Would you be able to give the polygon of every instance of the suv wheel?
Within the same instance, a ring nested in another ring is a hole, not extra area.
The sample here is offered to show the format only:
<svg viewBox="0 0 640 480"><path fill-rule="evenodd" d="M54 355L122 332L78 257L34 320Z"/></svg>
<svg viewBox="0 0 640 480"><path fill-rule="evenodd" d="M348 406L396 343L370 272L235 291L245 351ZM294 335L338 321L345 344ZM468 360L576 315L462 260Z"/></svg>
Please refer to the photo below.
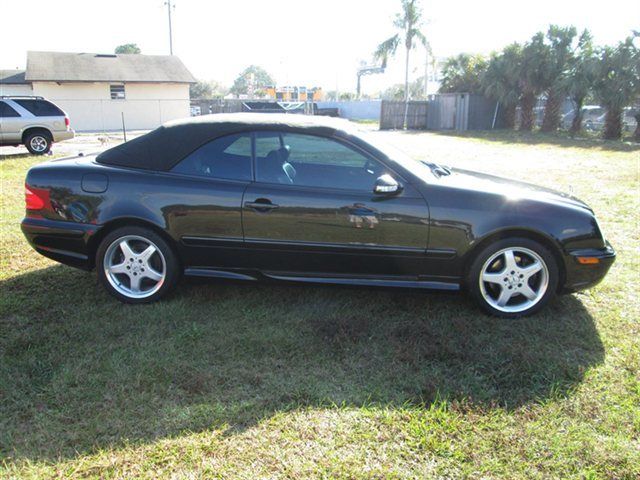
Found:
<svg viewBox="0 0 640 480"><path fill-rule="evenodd" d="M526 238L511 238L498 241L490 245L477 255L470 268L467 283L470 293L481 307L490 314L506 318L514 318L534 314L545 306L555 295L559 278L558 266L552 253L538 243Z"/></svg>
<svg viewBox="0 0 640 480"><path fill-rule="evenodd" d="M29 152L35 155L42 155L47 153L50 151L52 142L50 135L43 132L35 132L27 135L25 139L25 145Z"/></svg>
<svg viewBox="0 0 640 480"><path fill-rule="evenodd" d="M180 275L180 266L175 254L163 238L154 232L145 228L131 226L118 229L107 235L99 246L96 256L96 266L98 277L109 293L124 303L148 303L158 300L174 288Z"/></svg>

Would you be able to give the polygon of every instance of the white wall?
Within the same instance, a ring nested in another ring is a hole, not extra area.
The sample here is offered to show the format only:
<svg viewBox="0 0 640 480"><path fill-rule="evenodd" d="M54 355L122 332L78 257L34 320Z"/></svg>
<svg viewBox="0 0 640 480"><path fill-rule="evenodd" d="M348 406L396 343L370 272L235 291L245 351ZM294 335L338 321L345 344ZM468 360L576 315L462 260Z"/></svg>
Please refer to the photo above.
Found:
<svg viewBox="0 0 640 480"><path fill-rule="evenodd" d="M123 113L127 130L152 129L171 119L189 117L189 84L177 84L125 83L125 100L111 100L110 95L109 83L76 83L34 82L32 95L40 95L51 100L63 109L69 116L72 128L78 131L99 131L120 130L122 126L122 117Z"/></svg>
<svg viewBox="0 0 640 480"><path fill-rule="evenodd" d="M30 84L0 84L0 95L33 95L32 88Z"/></svg>

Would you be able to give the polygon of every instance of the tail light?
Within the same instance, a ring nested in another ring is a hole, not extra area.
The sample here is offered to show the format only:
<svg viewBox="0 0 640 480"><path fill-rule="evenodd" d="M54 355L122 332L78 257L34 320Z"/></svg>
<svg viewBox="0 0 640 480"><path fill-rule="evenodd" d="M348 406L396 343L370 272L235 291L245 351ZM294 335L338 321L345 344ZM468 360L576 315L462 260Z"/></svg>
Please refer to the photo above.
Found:
<svg viewBox="0 0 640 480"><path fill-rule="evenodd" d="M50 205L49 190L47 189L43 189L35 188L25 184L25 194L26 210L41 210Z"/></svg>
<svg viewBox="0 0 640 480"><path fill-rule="evenodd" d="M70 126L70 122L69 118L65 116L65 125L67 128L67 130Z"/></svg>

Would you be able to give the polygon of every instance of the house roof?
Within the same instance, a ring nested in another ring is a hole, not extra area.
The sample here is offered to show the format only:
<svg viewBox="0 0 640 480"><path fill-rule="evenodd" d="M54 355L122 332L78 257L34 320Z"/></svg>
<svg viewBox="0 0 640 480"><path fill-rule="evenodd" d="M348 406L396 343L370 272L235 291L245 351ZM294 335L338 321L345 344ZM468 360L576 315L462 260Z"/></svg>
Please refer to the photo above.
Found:
<svg viewBox="0 0 640 480"><path fill-rule="evenodd" d="M26 84L25 75L25 70L0 70L0 84Z"/></svg>
<svg viewBox="0 0 640 480"><path fill-rule="evenodd" d="M105 54L28 51L25 81L96 82L148 82L195 83L195 79L177 56L146 55L138 54Z"/></svg>

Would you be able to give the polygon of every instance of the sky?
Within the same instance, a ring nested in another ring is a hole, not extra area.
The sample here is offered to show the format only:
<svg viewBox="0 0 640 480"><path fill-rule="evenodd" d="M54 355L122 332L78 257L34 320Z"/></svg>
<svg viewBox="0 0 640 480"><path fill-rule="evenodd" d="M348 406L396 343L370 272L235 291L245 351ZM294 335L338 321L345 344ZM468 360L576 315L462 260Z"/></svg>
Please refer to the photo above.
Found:
<svg viewBox="0 0 640 480"><path fill-rule="evenodd" d="M199 80L214 80L228 86L247 65L258 64L270 72L279 85L321 86L324 90L355 91L357 69L362 61L369 62L376 45L393 34L393 19L401 0L172 0L175 7L172 12L174 52ZM169 54L168 16L165 0L0 0L0 69L25 68L27 50L109 53L119 44L137 43L145 54ZM616 43L640 26L640 0L538 0L533 2L485 0L466 0L448 1L422 0L425 21L424 32L430 41L435 57L445 57L463 52L488 54L514 41L523 42L552 23L591 29L597 43ZM372 93L404 80L404 56L400 53L390 63L386 73L363 78L363 92ZM411 65L411 77L416 78L424 73L425 50L415 49Z"/></svg>

